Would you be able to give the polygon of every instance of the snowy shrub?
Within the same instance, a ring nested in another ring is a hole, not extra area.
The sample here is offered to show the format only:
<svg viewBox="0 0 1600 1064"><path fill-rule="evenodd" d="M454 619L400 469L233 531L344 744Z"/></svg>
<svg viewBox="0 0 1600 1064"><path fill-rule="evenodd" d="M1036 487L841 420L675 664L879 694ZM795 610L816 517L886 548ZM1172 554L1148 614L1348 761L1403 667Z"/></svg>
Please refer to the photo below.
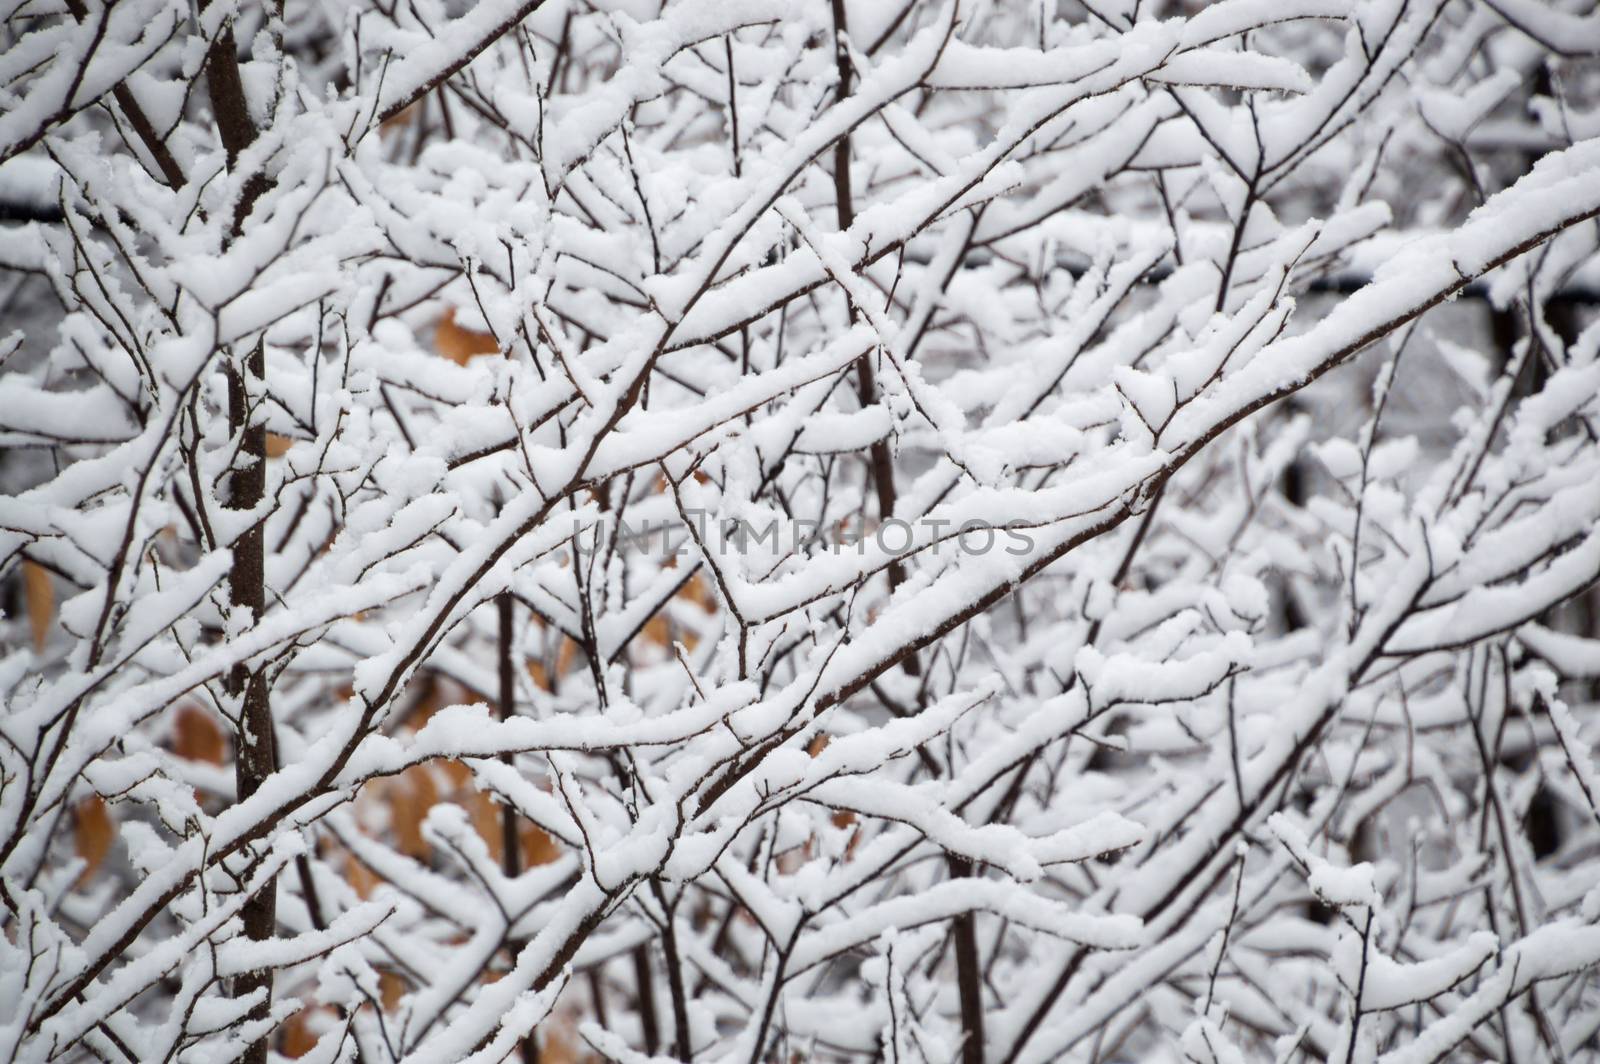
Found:
<svg viewBox="0 0 1600 1064"><path fill-rule="evenodd" d="M701 1062L1600 1061L1600 222L1600 17L1582 0L0 0L0 579L0 1060Z"/></svg>

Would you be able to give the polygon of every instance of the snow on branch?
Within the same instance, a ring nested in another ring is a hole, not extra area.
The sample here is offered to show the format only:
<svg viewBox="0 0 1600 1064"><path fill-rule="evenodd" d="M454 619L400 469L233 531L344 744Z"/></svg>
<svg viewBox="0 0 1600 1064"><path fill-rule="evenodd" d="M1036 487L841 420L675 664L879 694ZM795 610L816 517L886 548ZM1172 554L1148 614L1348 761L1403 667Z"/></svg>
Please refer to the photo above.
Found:
<svg viewBox="0 0 1600 1064"><path fill-rule="evenodd" d="M1600 96L1591 16L1563 0L881 3L864 0L178 3L173 0L0 0L0 984L0 1058L15 1060L926 1062L1600 1061L1600 486Z"/></svg>

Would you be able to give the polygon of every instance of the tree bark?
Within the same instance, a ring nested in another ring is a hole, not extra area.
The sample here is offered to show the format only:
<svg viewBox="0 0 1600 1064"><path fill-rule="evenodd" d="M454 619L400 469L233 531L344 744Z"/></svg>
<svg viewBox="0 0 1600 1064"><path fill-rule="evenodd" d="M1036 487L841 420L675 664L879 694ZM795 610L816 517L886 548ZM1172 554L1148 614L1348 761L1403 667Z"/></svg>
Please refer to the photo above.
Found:
<svg viewBox="0 0 1600 1064"><path fill-rule="evenodd" d="M226 507L242 511L254 509L264 498L266 482L266 425L252 418L251 393L265 378L264 342L258 341L241 359L235 351L227 361L228 417L231 434L240 441L235 467L228 476ZM235 756L236 800L246 801L278 767L268 679L263 668L241 663L231 670L225 686L239 713ZM240 155L254 142L257 134L244 93L231 24L220 31L207 54L207 88L230 169L236 169ZM251 624L258 623L265 607L265 529L258 522L235 541L229 580L229 602L232 609L249 611ZM271 881L247 901L241 912L246 937L258 941L272 938L276 925L276 881ZM233 983L236 998L264 991L263 999L250 1013L250 1020L265 1019L270 1012L273 982L270 968L242 974ZM229 240L241 236L245 219L268 186L267 177L258 171L246 180L230 224ZM240 1059L246 1064L266 1064L270 1039L255 1039Z"/></svg>

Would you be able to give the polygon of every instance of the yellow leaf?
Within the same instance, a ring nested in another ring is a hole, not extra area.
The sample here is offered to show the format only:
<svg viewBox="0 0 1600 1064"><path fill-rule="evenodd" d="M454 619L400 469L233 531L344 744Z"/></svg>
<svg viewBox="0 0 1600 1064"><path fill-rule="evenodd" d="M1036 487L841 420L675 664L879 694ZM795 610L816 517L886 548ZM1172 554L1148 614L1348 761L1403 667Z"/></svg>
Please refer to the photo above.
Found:
<svg viewBox="0 0 1600 1064"><path fill-rule="evenodd" d="M352 855L347 857L345 868L345 879L352 887L360 898L367 899L382 881L378 876Z"/></svg>
<svg viewBox="0 0 1600 1064"><path fill-rule="evenodd" d="M114 838L114 827L105 803L98 795L92 795L75 806L73 818L75 847L77 855L85 860L86 864L79 882L86 881L100 866L109 851Z"/></svg>
<svg viewBox="0 0 1600 1064"><path fill-rule="evenodd" d="M458 802L466 808L474 828L487 847L493 859L498 863L502 860L504 851L500 809L487 792L472 791L459 797Z"/></svg>
<svg viewBox="0 0 1600 1064"><path fill-rule="evenodd" d="M26 560L23 565L25 603L29 618L35 649L42 650L48 636L49 628L54 618L55 598L53 584L49 574L43 567Z"/></svg>
<svg viewBox="0 0 1600 1064"><path fill-rule="evenodd" d="M303 1057L315 1047L318 1038L309 1021L317 1011L327 1012L313 1008L299 1010L289 1019L281 1030L279 1050L285 1057L292 1059Z"/></svg>
<svg viewBox="0 0 1600 1064"><path fill-rule="evenodd" d="M406 981L394 971L382 970L380 974L380 994L385 1012L392 1012L399 1002L406 990Z"/></svg>
<svg viewBox="0 0 1600 1064"><path fill-rule="evenodd" d="M225 739L222 731L207 711L193 704L185 704L178 709L174 726L174 752L182 758L218 765L223 764L225 759Z"/></svg>
<svg viewBox="0 0 1600 1064"><path fill-rule="evenodd" d="M445 312L435 330L435 345L439 353L464 366L473 356L499 353L500 348L492 335L461 327L455 323L455 311L453 307Z"/></svg>
<svg viewBox="0 0 1600 1064"><path fill-rule="evenodd" d="M412 103L379 125L379 133L381 138L385 138L393 133L410 125L415 116L418 105Z"/></svg>
<svg viewBox="0 0 1600 1064"><path fill-rule="evenodd" d="M438 800L438 790L426 765L417 765L406 770L398 779L389 801L392 821L400 851L424 862L432 851L422 834L422 825L432 807Z"/></svg>
<svg viewBox="0 0 1600 1064"><path fill-rule="evenodd" d="M523 823L519 832L524 858L524 867L534 867L550 863L560 856L560 847L549 834L537 826L530 823Z"/></svg>

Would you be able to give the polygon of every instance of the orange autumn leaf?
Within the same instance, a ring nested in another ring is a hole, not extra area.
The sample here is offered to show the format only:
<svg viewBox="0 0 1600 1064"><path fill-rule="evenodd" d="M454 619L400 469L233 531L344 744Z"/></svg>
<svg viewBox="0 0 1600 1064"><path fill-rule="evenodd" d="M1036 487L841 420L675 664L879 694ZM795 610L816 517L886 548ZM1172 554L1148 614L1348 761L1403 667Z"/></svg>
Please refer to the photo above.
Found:
<svg viewBox="0 0 1600 1064"><path fill-rule="evenodd" d="M717 601L715 593L703 572L697 572L689 579L680 595L689 601L693 602L709 612L714 612L717 607Z"/></svg>
<svg viewBox="0 0 1600 1064"><path fill-rule="evenodd" d="M287 1058L294 1059L302 1057L311 1051L316 1045L317 1037L309 1022L316 1009L302 1009L289 1018L282 1029L279 1052Z"/></svg>
<svg viewBox="0 0 1600 1064"><path fill-rule="evenodd" d="M50 626L54 618L55 601L54 588L49 574L42 566L30 561L24 561L23 566L25 604L29 619L35 650L42 650L47 639Z"/></svg>
<svg viewBox="0 0 1600 1064"><path fill-rule="evenodd" d="M441 768L453 789L458 789L464 786L472 779L471 769L462 761L454 759L445 759L433 763Z"/></svg>
<svg viewBox="0 0 1600 1064"><path fill-rule="evenodd" d="M830 817L830 821L834 827L841 829L853 827L857 822L856 814L846 810L835 810ZM817 733L807 747L808 755L815 758L825 750L831 741L831 736L825 733ZM846 860L852 856L860 836L859 830L853 832L846 846ZM809 841L807 847L808 857L814 847Z"/></svg>
<svg viewBox="0 0 1600 1064"><path fill-rule="evenodd" d="M210 714L201 707L187 703L177 710L173 733L174 751L181 758L218 765L223 764L225 759L225 739L222 731Z"/></svg>
<svg viewBox="0 0 1600 1064"><path fill-rule="evenodd" d="M87 880L99 867L110 849L115 836L114 827L105 802L97 795L91 795L74 808L73 825L76 855L85 860L85 867L79 882Z"/></svg>
<svg viewBox="0 0 1600 1064"><path fill-rule="evenodd" d="M503 859L504 850L500 809L487 792L475 791L461 797L460 802L467 810L474 829L487 846L493 859L498 862Z"/></svg>
<svg viewBox="0 0 1600 1064"><path fill-rule="evenodd" d="M392 823L401 852L420 860L426 860L432 850L422 835L422 825L431 809L438 800L438 789L426 765L418 765L405 770L388 793Z"/></svg>
<svg viewBox="0 0 1600 1064"><path fill-rule="evenodd" d="M521 826L519 834L524 860L524 867L530 868L550 863L560 857L560 849L553 837L536 825L524 822Z"/></svg>
<svg viewBox="0 0 1600 1064"><path fill-rule="evenodd" d="M533 1035L539 1039L540 1045L539 1061L543 1064L576 1064L580 1061L599 1060L591 1054L580 1054L566 1031L556 1027L554 1023L547 1021L536 1028Z"/></svg>
<svg viewBox="0 0 1600 1064"><path fill-rule="evenodd" d="M699 638L692 629L676 631L664 610L649 618L640 633L646 643L662 647L670 647L675 637L690 651L698 645ZM676 602L692 604L708 612L714 612L716 607L715 597L702 573L696 572L689 577L673 597Z"/></svg>
<svg viewBox="0 0 1600 1064"><path fill-rule="evenodd" d="M578 644L569 637L563 636L556 653L553 672L555 680L567 675L571 670L577 656ZM552 670L543 661L530 659L526 665L528 673L537 688L543 691L551 691Z"/></svg>
<svg viewBox="0 0 1600 1064"><path fill-rule="evenodd" d="M380 995L385 1011L393 1011L406 991L407 987L404 979L394 971L384 970L380 972Z"/></svg>
<svg viewBox="0 0 1600 1064"><path fill-rule="evenodd" d="M294 442L292 438L272 433L267 433L266 438L265 451L268 458L275 458L282 457L292 446Z"/></svg>
<svg viewBox="0 0 1600 1064"><path fill-rule="evenodd" d="M345 870L345 879L363 900L369 898L382 880L364 864L352 856L348 856L346 861Z"/></svg>
<svg viewBox="0 0 1600 1064"><path fill-rule="evenodd" d="M390 135L410 125L416 116L419 104L414 103L405 107L391 117L380 123L379 128L380 137L386 138Z"/></svg>
<svg viewBox="0 0 1600 1064"><path fill-rule="evenodd" d="M435 330L435 346L438 352L463 366L474 356L500 353L499 345L492 335L456 325L454 307L445 311Z"/></svg>

